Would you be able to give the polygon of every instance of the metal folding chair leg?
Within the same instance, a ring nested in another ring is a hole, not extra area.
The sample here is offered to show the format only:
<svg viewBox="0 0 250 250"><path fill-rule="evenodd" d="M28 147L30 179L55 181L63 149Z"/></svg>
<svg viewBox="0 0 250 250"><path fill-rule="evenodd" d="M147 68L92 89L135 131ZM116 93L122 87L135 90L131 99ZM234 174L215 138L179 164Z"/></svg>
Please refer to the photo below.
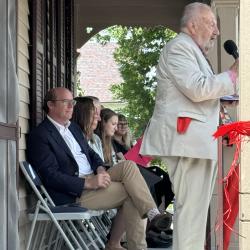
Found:
<svg viewBox="0 0 250 250"><path fill-rule="evenodd" d="M55 226L50 222L48 222L48 223L50 227L50 231L48 232L49 236L48 238L47 245L48 249L52 249L53 244L54 246L54 250L57 243L58 245L58 243L60 236L59 232L57 231Z"/></svg>
<svg viewBox="0 0 250 250"><path fill-rule="evenodd" d="M55 244L53 250L58 250L56 249L61 250L62 249L63 241L64 240L60 237L60 233L57 231L56 239L57 239L55 242Z"/></svg>
<svg viewBox="0 0 250 250"><path fill-rule="evenodd" d="M72 221L69 221L70 227L71 225L72 230L76 236L78 238L79 242L83 248L84 249L88 250L88 246L87 245L84 241L84 240L80 234Z"/></svg>
<svg viewBox="0 0 250 250"><path fill-rule="evenodd" d="M99 250L99 248L96 243L95 241L88 230L83 223L85 223L88 225L89 228L89 223L87 219L86 221L85 221L82 223L79 223L79 225L80 229L84 232L86 237L88 241L87 246L90 247L88 246L93 246L94 249ZM91 231L91 228L90 229Z"/></svg>
<svg viewBox="0 0 250 250"><path fill-rule="evenodd" d="M109 211L105 211L107 212L103 213L102 217L104 222L107 226L109 229L111 227L112 223L112 222L109 216Z"/></svg>
<svg viewBox="0 0 250 250"><path fill-rule="evenodd" d="M63 225L63 226L68 234L69 236L73 241L77 247L77 249L82 249L82 248L79 242L78 241L80 239L79 236L75 235L74 234L70 228L68 224L69 223L71 222L68 221L62 221ZM77 239L78 237L78 240Z"/></svg>
<svg viewBox="0 0 250 250"><path fill-rule="evenodd" d="M98 232L100 236L101 236L104 241L107 241L107 236L108 232L109 232L105 226L105 225L100 223L101 218L96 217L92 217L91 220L91 221Z"/></svg>
<svg viewBox="0 0 250 250"><path fill-rule="evenodd" d="M105 245L103 241L97 233L96 229L94 227L91 222L92 221L86 221L86 222L88 225L93 234L97 240L97 241L100 245L101 248L105 248Z"/></svg>
<svg viewBox="0 0 250 250"><path fill-rule="evenodd" d="M30 249L35 250L33 249L41 250L39 249L40 235L42 234L43 230L43 226L44 222L37 221L36 226L34 230L33 238L32 242L33 240L32 248Z"/></svg>
<svg viewBox="0 0 250 250"><path fill-rule="evenodd" d="M48 224L49 224L47 221L41 224L41 229L42 233L40 235L40 243L38 247L38 250L42 249L42 247L45 241L47 233L49 232L47 232Z"/></svg>
<svg viewBox="0 0 250 250"><path fill-rule="evenodd" d="M51 217L52 220L57 228L61 234L66 243L70 250L75 250L75 249L64 232L62 229L63 228L59 225L58 221L53 218L55 217Z"/></svg>
<svg viewBox="0 0 250 250"><path fill-rule="evenodd" d="M40 199L37 203L34 215L34 218L31 225L30 234L28 240L26 249L29 250L30 248L31 242L35 227L37 221L37 217L40 207L41 202Z"/></svg>

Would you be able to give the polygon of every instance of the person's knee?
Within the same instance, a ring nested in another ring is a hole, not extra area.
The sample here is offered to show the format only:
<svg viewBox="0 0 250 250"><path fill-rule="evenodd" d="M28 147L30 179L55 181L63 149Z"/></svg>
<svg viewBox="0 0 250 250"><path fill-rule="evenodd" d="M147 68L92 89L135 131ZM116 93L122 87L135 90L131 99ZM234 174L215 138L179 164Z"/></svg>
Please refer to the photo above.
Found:
<svg viewBox="0 0 250 250"><path fill-rule="evenodd" d="M115 196L113 195L117 196L118 195L120 197L124 197L124 199L126 199L128 195L125 189L123 184L120 182L111 182L111 184L106 190L110 193L108 194Z"/></svg>
<svg viewBox="0 0 250 250"><path fill-rule="evenodd" d="M124 160L124 168L126 168L133 171L139 172L139 170L137 166L134 162L130 160L126 160L125 162Z"/></svg>

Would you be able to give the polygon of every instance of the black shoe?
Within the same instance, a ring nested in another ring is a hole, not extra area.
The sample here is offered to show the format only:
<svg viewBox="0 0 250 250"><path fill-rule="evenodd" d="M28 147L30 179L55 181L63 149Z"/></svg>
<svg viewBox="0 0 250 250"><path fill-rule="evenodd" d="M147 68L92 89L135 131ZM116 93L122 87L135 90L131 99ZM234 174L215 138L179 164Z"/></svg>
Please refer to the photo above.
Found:
<svg viewBox="0 0 250 250"><path fill-rule="evenodd" d="M173 235L173 229L169 228L171 229L169 229L163 232L168 235Z"/></svg>
<svg viewBox="0 0 250 250"><path fill-rule="evenodd" d="M167 231L169 230L172 222L172 215L170 213L166 212L167 213L157 215L149 222L148 226L147 231L149 231L151 230L156 232Z"/></svg>
<svg viewBox="0 0 250 250"><path fill-rule="evenodd" d="M148 231L146 237L147 244L149 248L167 248L172 245L172 238L170 237L167 239L162 238L160 233L157 233L153 231Z"/></svg>
<svg viewBox="0 0 250 250"><path fill-rule="evenodd" d="M168 231L166 232L167 231L163 232L164 231L160 232L161 238L167 240L174 238L173 237L173 235L168 233ZM170 229L171 231L173 230L171 229Z"/></svg>

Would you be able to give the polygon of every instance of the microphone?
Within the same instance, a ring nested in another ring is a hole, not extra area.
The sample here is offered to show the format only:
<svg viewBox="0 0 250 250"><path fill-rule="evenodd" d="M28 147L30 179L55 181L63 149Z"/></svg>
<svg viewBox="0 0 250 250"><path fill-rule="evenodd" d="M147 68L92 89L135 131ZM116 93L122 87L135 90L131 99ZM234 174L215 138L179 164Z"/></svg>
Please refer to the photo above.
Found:
<svg viewBox="0 0 250 250"><path fill-rule="evenodd" d="M225 50L228 54L233 56L235 58L233 59L238 59L239 55L237 46L233 40L227 40L224 44L224 48Z"/></svg>

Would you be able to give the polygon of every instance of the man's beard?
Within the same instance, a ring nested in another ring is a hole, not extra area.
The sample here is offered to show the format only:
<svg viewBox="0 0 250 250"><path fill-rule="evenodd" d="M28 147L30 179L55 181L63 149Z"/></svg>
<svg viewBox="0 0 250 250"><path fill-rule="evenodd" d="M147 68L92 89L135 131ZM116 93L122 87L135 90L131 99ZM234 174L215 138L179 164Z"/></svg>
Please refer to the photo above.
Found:
<svg viewBox="0 0 250 250"><path fill-rule="evenodd" d="M207 53L213 48L215 43L215 39L211 39L209 40L205 43L204 50L205 48L205 53Z"/></svg>

